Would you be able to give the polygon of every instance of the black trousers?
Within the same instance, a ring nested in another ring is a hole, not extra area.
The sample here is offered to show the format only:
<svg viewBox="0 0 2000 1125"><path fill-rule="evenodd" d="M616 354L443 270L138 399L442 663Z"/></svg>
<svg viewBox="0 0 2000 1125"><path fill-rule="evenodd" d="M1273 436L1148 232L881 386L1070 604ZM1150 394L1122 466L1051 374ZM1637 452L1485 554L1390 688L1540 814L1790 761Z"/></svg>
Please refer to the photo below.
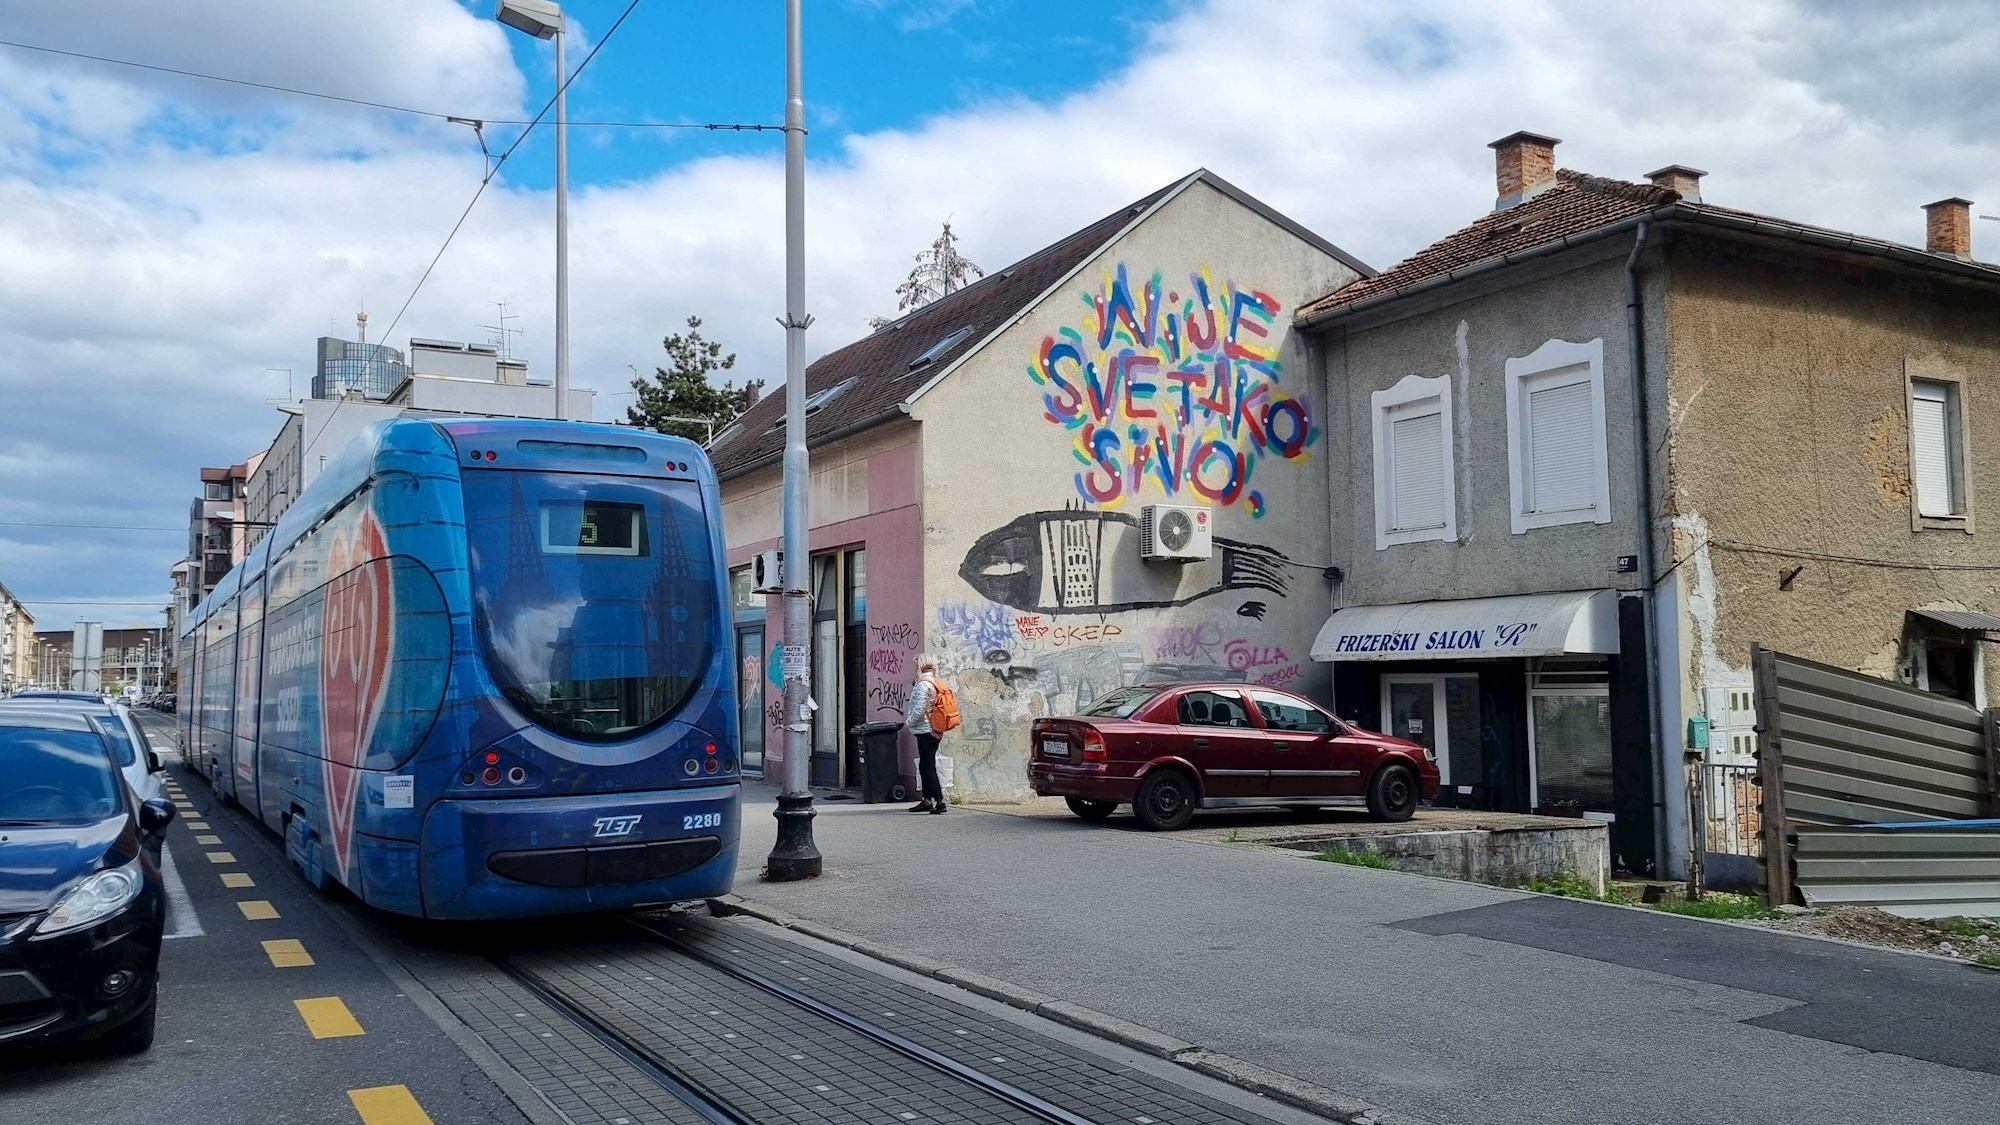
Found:
<svg viewBox="0 0 2000 1125"><path fill-rule="evenodd" d="M936 761L941 739L940 735L933 733L917 733L915 737L918 745L921 794L923 799L941 802L944 800L938 775Z"/></svg>

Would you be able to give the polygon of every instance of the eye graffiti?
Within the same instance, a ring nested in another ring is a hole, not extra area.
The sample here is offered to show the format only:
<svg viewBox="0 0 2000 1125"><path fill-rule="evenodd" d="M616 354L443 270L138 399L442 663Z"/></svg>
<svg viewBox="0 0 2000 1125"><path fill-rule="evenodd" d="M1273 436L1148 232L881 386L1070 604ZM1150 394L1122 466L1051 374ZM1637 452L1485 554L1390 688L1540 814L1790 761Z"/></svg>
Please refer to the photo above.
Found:
<svg viewBox="0 0 2000 1125"><path fill-rule="evenodd" d="M1094 290L1081 294L1088 309L1078 327L1066 327L1044 340L1026 371L1043 392L1044 417L1074 433L1075 487L1083 502L1110 507L1150 489L1169 499L1188 496L1223 506L1242 505L1255 517L1267 510L1262 493L1250 487L1257 466L1271 458L1301 462L1318 436L1309 402L1282 386L1278 343L1272 336L1282 304L1267 292L1216 281L1205 268L1191 273L1182 284L1168 286L1158 270L1135 290L1124 262Z"/></svg>
<svg viewBox="0 0 2000 1125"><path fill-rule="evenodd" d="M1111 559L1138 557L1139 521L1135 516L1076 507L1067 510L1027 513L982 536L969 550L960 567L959 576L987 600L1031 615L1098 614L1179 606L1231 590L1258 590L1284 597L1290 588L1289 559L1274 547L1215 537L1220 572L1212 584L1192 592L1179 590L1177 575L1172 586L1147 587L1148 575L1112 575ZM994 635L1004 635L1012 623L1003 614L988 622L944 620L947 632L976 629L985 623Z"/></svg>

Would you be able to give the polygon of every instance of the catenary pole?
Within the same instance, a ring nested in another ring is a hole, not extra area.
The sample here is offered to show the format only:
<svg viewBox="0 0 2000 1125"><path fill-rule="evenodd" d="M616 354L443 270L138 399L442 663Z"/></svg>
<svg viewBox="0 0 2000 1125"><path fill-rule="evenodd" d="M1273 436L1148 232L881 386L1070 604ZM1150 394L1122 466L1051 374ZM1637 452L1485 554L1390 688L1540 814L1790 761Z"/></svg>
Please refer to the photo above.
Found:
<svg viewBox="0 0 2000 1125"><path fill-rule="evenodd" d="M565 12L555 36L556 78L557 83L555 136L556 158L556 301L555 334L556 359L555 390L557 400L554 418L567 421L570 415L569 392L570 381L568 327L568 200L565 44L568 18Z"/></svg>
<svg viewBox="0 0 2000 1125"><path fill-rule="evenodd" d="M811 691L808 641L811 621L808 491L809 459L805 436L805 333L811 321L805 310L804 233L805 122L802 89L801 0L786 0L787 100L784 113L785 161L786 309L782 322L786 335L786 447L784 456L782 566L783 648L781 654L785 750L783 788L776 812L778 827L776 843L767 862L766 879L786 881L817 877L823 860L813 841L812 822L814 815L809 787Z"/></svg>

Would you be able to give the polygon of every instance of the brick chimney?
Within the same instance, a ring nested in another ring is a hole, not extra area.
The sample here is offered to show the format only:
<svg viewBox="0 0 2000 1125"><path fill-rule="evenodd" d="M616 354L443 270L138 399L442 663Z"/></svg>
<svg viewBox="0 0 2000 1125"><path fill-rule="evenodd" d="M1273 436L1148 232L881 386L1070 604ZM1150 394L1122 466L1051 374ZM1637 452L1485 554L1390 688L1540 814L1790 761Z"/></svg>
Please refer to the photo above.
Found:
<svg viewBox="0 0 2000 1125"><path fill-rule="evenodd" d="M744 389L745 395L745 402L744 407L746 411L757 404L761 397L762 380L751 380L746 382Z"/></svg>
<svg viewBox="0 0 2000 1125"><path fill-rule="evenodd" d="M1702 170L1683 165L1673 164L1646 174L1652 185L1677 192L1686 203L1701 203L1700 179L1708 173Z"/></svg>
<svg viewBox="0 0 2000 1125"><path fill-rule="evenodd" d="M1502 138L1488 145L1496 152L1496 175L1497 197L1495 211L1510 208L1556 184L1554 149L1560 139L1521 131Z"/></svg>
<svg viewBox="0 0 2000 1125"><path fill-rule="evenodd" d="M1971 200L1953 197L1925 205L1926 217L1926 250L1933 253L1949 254L1962 259L1971 260Z"/></svg>

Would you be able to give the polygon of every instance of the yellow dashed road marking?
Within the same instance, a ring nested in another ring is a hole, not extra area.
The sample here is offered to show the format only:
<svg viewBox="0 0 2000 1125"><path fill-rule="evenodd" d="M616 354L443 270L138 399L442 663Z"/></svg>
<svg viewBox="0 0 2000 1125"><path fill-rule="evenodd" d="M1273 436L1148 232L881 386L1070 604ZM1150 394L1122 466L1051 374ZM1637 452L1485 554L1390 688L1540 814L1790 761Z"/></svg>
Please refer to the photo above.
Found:
<svg viewBox="0 0 2000 1125"><path fill-rule="evenodd" d="M351 1090L347 1092L364 1125L433 1125L432 1120L404 1084Z"/></svg>
<svg viewBox="0 0 2000 1125"><path fill-rule="evenodd" d="M197 821L189 821L186 825L190 830L199 831L206 831L209 827L208 823Z"/></svg>
<svg viewBox="0 0 2000 1125"><path fill-rule="evenodd" d="M198 835L196 838L196 844L207 846L218 845L222 843L221 838L215 835Z"/></svg>
<svg viewBox="0 0 2000 1125"><path fill-rule="evenodd" d="M232 873L221 874L221 881L226 888L249 888L255 886L253 878L245 873Z"/></svg>
<svg viewBox="0 0 2000 1125"><path fill-rule="evenodd" d="M218 864L231 863L235 862L235 858L232 853L225 851L206 852L209 862Z"/></svg>
<svg viewBox="0 0 2000 1125"><path fill-rule="evenodd" d="M339 997L324 997L294 1000L294 1004L315 1039L355 1036L365 1033Z"/></svg>
<svg viewBox="0 0 2000 1125"><path fill-rule="evenodd" d="M246 920L269 920L281 917L275 907L267 900L247 900L236 903Z"/></svg>
<svg viewBox="0 0 2000 1125"><path fill-rule="evenodd" d="M301 942L295 939L280 939L276 940L265 940L261 944L274 967L299 967L315 965L314 959L304 948Z"/></svg>

